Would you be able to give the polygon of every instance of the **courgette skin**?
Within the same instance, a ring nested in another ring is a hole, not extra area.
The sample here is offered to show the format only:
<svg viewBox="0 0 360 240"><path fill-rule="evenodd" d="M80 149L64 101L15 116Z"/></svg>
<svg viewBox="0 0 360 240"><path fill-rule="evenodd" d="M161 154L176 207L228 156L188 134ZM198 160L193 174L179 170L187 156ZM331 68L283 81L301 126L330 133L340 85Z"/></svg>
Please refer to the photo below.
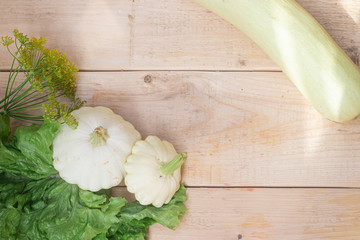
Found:
<svg viewBox="0 0 360 240"><path fill-rule="evenodd" d="M337 122L345 122L353 119L360 114L360 70L319 23L304 9L294 0L194 0L232 24L243 32L262 48L267 55L276 63L317 111L330 120Z"/></svg>

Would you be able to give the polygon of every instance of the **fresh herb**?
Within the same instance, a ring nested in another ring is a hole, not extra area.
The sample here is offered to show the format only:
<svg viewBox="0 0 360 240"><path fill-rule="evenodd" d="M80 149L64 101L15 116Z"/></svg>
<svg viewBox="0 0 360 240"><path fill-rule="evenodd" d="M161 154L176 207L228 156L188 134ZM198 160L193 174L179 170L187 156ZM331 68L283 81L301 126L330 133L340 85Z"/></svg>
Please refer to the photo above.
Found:
<svg viewBox="0 0 360 240"><path fill-rule="evenodd" d="M4 97L0 102L0 114L5 115L24 122L33 123L40 123L45 119L57 119L60 117L68 124L72 126L76 126L76 120L71 116L70 112L78 108L84 103L75 97L77 68L73 63L69 62L65 54L54 50L49 50L43 46L47 41L44 37L30 39L25 35L17 30L13 30L13 37L7 36L2 38L2 43L7 49L13 58L8 78ZM26 112L29 110L34 110L37 109L42 109L44 114L30 114ZM70 103L67 105L58 100L63 97L69 99ZM20 82L19 77L19 73L25 74L25 80Z"/></svg>

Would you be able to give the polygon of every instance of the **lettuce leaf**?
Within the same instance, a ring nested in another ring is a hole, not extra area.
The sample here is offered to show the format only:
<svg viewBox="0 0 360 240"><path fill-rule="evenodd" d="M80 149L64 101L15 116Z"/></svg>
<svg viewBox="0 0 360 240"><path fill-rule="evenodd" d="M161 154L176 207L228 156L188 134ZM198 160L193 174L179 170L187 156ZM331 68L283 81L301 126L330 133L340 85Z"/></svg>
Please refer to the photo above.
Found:
<svg viewBox="0 0 360 240"><path fill-rule="evenodd" d="M183 215L186 209L183 203L186 199L185 192L185 187L182 186L169 203L160 208L140 205L138 201L127 204L125 199L120 197L110 197L105 193L95 193L79 189L76 185L69 184L58 178L50 178L39 180L21 179L13 179L0 175L0 239L43 239L66 240L74 239L117 240L141 240L146 239L146 233L149 226L157 222L172 229L179 224L179 216Z"/></svg>
<svg viewBox="0 0 360 240"><path fill-rule="evenodd" d="M134 219L138 220L142 220L148 218L152 219L156 222L173 230L180 222L179 216L183 216L185 211L187 210L183 202L185 202L187 198L186 195L186 189L182 184L180 189L176 192L172 199L168 204L164 205L160 208L155 207L151 205L145 206L136 201L128 204L122 209L120 216L124 221L130 221Z"/></svg>
<svg viewBox="0 0 360 240"><path fill-rule="evenodd" d="M110 227L121 222L117 216L122 208L125 204L126 200L120 197L113 197L109 198L104 194L99 194L79 189L76 185L69 184L58 178L50 178L39 180L26 180L13 182L13 180L2 176L0 180L0 239L52 239L56 240L85 239L92 239L100 234L104 234L108 231Z"/></svg>
<svg viewBox="0 0 360 240"><path fill-rule="evenodd" d="M12 141L5 141L7 140L0 141L0 157L1 161L0 168L0 172L4 172L8 176L21 176L37 180L45 178L57 173L53 166L52 152L50 148L53 140L57 134L60 123L52 120L45 120L42 125L22 126L18 127L15 132ZM9 122L4 121L0 121L0 137L8 136Z"/></svg>
<svg viewBox="0 0 360 240"><path fill-rule="evenodd" d="M3 114L0 114L0 140L7 140L11 133L10 123L10 119L7 115Z"/></svg>
<svg viewBox="0 0 360 240"><path fill-rule="evenodd" d="M179 216L183 216L187 209L184 204L187 198L186 195L186 189L182 184L179 190L175 194L172 199L168 204L164 205L160 208L155 207L151 205L146 206L142 205L137 201L132 202L125 205L122 209L119 215L120 224L112 227L109 231L108 235L109 239L114 240L141 240L146 239L146 233L149 226L155 223L158 223L173 230L180 222Z"/></svg>

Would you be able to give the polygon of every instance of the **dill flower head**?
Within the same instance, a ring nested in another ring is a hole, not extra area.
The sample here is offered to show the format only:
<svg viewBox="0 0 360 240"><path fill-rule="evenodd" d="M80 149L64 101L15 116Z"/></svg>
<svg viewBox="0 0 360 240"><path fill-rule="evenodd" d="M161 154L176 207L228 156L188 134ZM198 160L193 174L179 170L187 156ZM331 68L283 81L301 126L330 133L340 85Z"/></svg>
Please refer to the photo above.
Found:
<svg viewBox="0 0 360 240"><path fill-rule="evenodd" d="M52 50L48 49L44 46L47 41L44 37L37 38L33 37L29 39L27 36L15 29L13 32L13 37L8 36L2 37L2 43L13 57L13 61L4 98L0 102L0 110L9 116L27 122L33 122L42 121L44 118L57 120L61 117L63 121L72 126L77 126L77 121L70 115L71 111L80 107L84 102L79 100L75 95L78 69L75 64L69 61L65 54L56 50ZM14 83L19 72L24 72L26 80L15 88ZM32 109L43 109L43 115L26 114L21 112ZM68 99L69 105L59 101L63 99ZM15 51L10 50L11 45L15 45Z"/></svg>

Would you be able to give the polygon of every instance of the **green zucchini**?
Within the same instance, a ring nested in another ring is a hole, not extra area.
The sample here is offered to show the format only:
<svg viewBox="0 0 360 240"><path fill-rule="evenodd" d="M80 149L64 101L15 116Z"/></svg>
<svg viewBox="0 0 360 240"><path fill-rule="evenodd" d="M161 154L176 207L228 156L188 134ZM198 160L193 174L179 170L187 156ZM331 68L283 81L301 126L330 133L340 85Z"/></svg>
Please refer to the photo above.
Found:
<svg viewBox="0 0 360 240"><path fill-rule="evenodd" d="M294 0L194 0L223 18L238 28L260 46L269 57L275 61L283 71L315 109L325 117L336 122L345 122L353 119L360 114L360 70L318 22L303 8Z"/></svg>

